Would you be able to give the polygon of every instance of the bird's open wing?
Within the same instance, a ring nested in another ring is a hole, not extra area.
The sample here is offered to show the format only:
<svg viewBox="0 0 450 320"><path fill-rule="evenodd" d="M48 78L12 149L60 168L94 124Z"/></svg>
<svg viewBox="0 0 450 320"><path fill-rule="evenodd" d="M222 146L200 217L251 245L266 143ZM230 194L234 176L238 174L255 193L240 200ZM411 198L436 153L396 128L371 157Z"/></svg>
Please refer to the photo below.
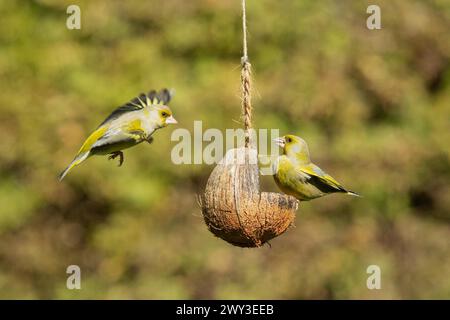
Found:
<svg viewBox="0 0 450 320"><path fill-rule="evenodd" d="M173 97L174 95L174 91L173 89L169 90L165 88L158 92L157 96L156 94L157 101L158 99L157 103L160 104L167 105Z"/></svg>
<svg viewBox="0 0 450 320"><path fill-rule="evenodd" d="M173 96L173 90L163 89L157 93L154 89L150 91L146 94L142 93L138 96L134 98L130 101L114 110L99 126L100 127L108 123L126 113L135 111L140 110L151 105L162 104L167 105Z"/></svg>
<svg viewBox="0 0 450 320"><path fill-rule="evenodd" d="M308 176L308 182L314 185L320 190L324 192L347 192L347 190L331 176L327 174L317 166L313 164L300 167L300 171Z"/></svg>

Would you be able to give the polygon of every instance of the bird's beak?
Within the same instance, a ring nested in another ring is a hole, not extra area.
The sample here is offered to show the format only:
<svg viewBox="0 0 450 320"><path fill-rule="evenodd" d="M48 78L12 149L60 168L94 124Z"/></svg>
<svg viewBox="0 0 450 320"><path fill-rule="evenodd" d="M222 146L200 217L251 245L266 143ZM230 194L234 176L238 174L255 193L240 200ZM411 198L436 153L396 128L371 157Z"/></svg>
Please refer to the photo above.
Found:
<svg viewBox="0 0 450 320"><path fill-rule="evenodd" d="M285 144L285 139L282 137L278 137L280 138L276 138L272 140L279 146L283 148L284 148Z"/></svg>
<svg viewBox="0 0 450 320"><path fill-rule="evenodd" d="M178 123L176 119L172 116L169 116L166 120L166 124L176 124Z"/></svg>

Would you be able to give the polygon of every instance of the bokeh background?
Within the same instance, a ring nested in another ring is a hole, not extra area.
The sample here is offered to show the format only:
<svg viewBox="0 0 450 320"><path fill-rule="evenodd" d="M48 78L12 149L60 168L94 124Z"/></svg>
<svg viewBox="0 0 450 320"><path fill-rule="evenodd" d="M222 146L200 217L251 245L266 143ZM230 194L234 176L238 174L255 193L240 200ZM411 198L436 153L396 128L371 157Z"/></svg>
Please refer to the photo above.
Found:
<svg viewBox="0 0 450 320"><path fill-rule="evenodd" d="M450 1L442 0L313 1L248 0L249 51L254 73L255 126L259 128L279 128L281 133L299 134L309 142L313 160L347 186L365 196L360 199L336 195L301 204L294 228L260 249L241 249L230 245L208 233L195 196L201 193L213 165L175 165L170 161L172 126L156 133L153 145L141 145L127 151L123 168L103 157L91 158L60 183L56 177L74 155L84 139L113 109L143 91L168 86L177 90L171 105L180 126L192 131L194 120L202 120L204 128L241 128L239 89L241 38L240 2L217 0L113 1L1 0L0 6L0 298L96 298L100 299L253 298L273 299L346 298L450 298L450 153ZM82 271L82 290L66 290L66 266L78 264ZM367 5L378 4L382 11L382 30L371 31L366 28ZM366 267L372 264L381 266L382 290L366 289ZM67 5L76 3L81 7L82 30L66 29ZM271 177L262 177L263 190L277 191Z"/></svg>

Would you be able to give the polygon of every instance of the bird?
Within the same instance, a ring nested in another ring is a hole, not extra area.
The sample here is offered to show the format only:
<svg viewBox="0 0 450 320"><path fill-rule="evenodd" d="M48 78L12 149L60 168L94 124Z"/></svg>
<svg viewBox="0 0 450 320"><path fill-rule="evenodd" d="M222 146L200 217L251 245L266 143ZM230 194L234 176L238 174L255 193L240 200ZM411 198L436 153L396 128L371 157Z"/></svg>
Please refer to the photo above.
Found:
<svg viewBox="0 0 450 320"><path fill-rule="evenodd" d="M300 137L293 135L286 135L282 137L274 139L274 142L283 149L282 155L278 156L273 165L274 179L279 188L285 193L293 196L301 201L307 201L333 193L343 193L354 196L360 196L360 195L345 188L331 176L325 172L319 167L311 162L307 143Z"/></svg>
<svg viewBox="0 0 450 320"><path fill-rule="evenodd" d="M144 141L150 143L153 141L152 134L158 129L165 127L170 124L177 124L177 120L174 118L171 110L167 105L173 96L173 92L167 89L163 89L158 92L151 90L146 94L142 93L128 102L115 109L89 136L82 145L72 162L60 173L59 178L60 181L75 167L93 155L109 155L109 159L114 159L119 156L119 166L121 166L124 160L124 156L122 150L132 147Z"/></svg>

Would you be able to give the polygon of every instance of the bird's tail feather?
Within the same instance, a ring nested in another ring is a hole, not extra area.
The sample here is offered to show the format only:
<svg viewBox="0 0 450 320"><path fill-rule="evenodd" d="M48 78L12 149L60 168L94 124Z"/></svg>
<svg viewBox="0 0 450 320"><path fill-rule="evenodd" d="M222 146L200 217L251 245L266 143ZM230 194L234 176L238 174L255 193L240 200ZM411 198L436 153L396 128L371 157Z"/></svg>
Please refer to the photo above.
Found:
<svg viewBox="0 0 450 320"><path fill-rule="evenodd" d="M90 152L86 152L82 154L76 156L72 162L67 166L67 168L62 171L59 176L59 181L60 181L67 175L70 170L81 163L88 157L89 153Z"/></svg>
<svg viewBox="0 0 450 320"><path fill-rule="evenodd" d="M363 197L361 195L355 192L351 191L346 190L348 191L346 192L349 196L350 195L358 197Z"/></svg>

